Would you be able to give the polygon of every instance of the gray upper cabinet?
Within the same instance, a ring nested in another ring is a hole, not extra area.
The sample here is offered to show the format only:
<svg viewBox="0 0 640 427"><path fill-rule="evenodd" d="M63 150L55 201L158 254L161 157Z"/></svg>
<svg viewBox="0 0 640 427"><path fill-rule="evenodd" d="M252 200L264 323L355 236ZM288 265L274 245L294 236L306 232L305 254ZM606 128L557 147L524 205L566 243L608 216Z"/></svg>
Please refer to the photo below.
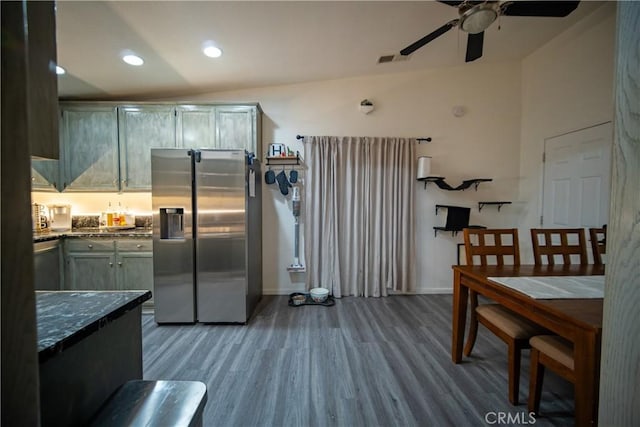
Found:
<svg viewBox="0 0 640 427"><path fill-rule="evenodd" d="M195 105L180 105L176 107L177 122L176 125L176 132L177 146L183 148L215 148L215 107L211 106Z"/></svg>
<svg viewBox="0 0 640 427"><path fill-rule="evenodd" d="M261 148L258 143L259 141L257 133L259 116L257 110L257 106L216 106L216 148L229 149L236 149L243 148L250 152L255 152L259 157Z"/></svg>
<svg viewBox="0 0 640 427"><path fill-rule="evenodd" d="M151 188L150 148L176 148L176 114L174 106L148 106L126 106L118 108L118 117L120 148L121 152L120 160L121 186L123 191L147 191Z"/></svg>
<svg viewBox="0 0 640 427"><path fill-rule="evenodd" d="M121 104L106 102L61 102L60 107L62 112L61 127L61 157L59 178L43 164L33 165L34 170L32 184L34 189L54 191L56 187L64 191L151 191L150 148L200 148L245 149L259 156L261 152L261 111L258 104L243 105L187 104Z"/></svg>
<svg viewBox="0 0 640 427"><path fill-rule="evenodd" d="M48 160L32 158L31 163L32 190L37 191L46 191L57 192L58 190L59 176L59 164L58 160Z"/></svg>
<svg viewBox="0 0 640 427"><path fill-rule="evenodd" d="M63 180L62 189L68 191L118 191L119 187L118 160L118 131L116 107L112 106L81 105L62 105L62 156Z"/></svg>

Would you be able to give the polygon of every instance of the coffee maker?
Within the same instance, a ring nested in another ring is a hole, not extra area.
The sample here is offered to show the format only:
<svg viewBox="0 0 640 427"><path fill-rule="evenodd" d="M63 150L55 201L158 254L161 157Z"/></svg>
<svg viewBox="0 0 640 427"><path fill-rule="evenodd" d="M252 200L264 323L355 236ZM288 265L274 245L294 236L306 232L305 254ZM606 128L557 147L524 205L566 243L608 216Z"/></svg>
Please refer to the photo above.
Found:
<svg viewBox="0 0 640 427"><path fill-rule="evenodd" d="M50 221L51 231L67 231L71 229L71 205L49 205Z"/></svg>

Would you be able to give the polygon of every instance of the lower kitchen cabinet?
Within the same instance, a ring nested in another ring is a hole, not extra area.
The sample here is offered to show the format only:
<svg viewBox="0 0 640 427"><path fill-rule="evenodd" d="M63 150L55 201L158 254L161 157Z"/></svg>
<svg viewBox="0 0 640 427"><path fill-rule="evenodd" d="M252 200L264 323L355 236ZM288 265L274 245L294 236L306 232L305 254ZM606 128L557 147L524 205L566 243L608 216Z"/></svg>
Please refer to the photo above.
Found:
<svg viewBox="0 0 640 427"><path fill-rule="evenodd" d="M134 239L128 238L115 239L116 253L117 275L117 281L120 285L121 289L130 290L149 290L153 293L153 258L152 239L151 237ZM153 305L153 297L143 305L147 306Z"/></svg>
<svg viewBox="0 0 640 427"><path fill-rule="evenodd" d="M65 242L65 289L70 290L149 290L153 292L153 276L152 243L151 238L68 238ZM153 299L147 301L144 305L148 307L153 306Z"/></svg>
<svg viewBox="0 0 640 427"><path fill-rule="evenodd" d="M116 283L115 269L114 267L115 257L113 253L104 252L88 253L72 252L67 254L65 274L66 282L66 289L71 290L116 290L120 289Z"/></svg>
<svg viewBox="0 0 640 427"><path fill-rule="evenodd" d="M47 241L34 242L34 286L35 290L46 291L57 291L61 289L61 272L62 254L60 241L56 239Z"/></svg>

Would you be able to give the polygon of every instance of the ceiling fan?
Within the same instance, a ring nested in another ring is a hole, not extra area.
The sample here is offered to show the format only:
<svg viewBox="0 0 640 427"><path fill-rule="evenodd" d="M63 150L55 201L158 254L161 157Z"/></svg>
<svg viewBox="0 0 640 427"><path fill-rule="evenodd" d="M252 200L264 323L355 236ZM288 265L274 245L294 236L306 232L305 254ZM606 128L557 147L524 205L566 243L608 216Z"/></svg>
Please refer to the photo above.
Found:
<svg viewBox="0 0 640 427"><path fill-rule="evenodd" d="M436 30L401 50L400 54L406 57L456 26L468 34L466 57L466 62L474 61L482 56L483 50L484 31L500 16L557 17L565 17L578 7L579 1L473 1L469 0L457 1L450 1L438 0L439 2L458 8L459 18L451 20Z"/></svg>

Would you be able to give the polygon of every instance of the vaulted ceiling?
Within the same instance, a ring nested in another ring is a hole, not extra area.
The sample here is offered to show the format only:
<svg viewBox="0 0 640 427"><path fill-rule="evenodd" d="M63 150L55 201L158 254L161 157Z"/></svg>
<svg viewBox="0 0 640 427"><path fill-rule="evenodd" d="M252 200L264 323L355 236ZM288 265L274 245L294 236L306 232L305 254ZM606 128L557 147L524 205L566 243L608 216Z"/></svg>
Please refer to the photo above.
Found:
<svg viewBox="0 0 640 427"><path fill-rule="evenodd" d="M458 16L457 8L431 1L280 1L59 1L57 5L57 32L58 62L68 73L59 77L59 94L61 98L105 99L116 98L142 99L146 97L170 96L377 74L464 65L467 35L455 28L412 54L407 61L377 64L380 55L396 54L403 48ZM475 62L488 63L520 60L596 9L601 2L584 1L566 18L501 17L485 31L484 56ZM145 64L137 68L126 64L119 58L124 50L131 50L144 58ZM211 41L223 50L223 56L214 59L204 56L201 49L204 41Z"/></svg>

